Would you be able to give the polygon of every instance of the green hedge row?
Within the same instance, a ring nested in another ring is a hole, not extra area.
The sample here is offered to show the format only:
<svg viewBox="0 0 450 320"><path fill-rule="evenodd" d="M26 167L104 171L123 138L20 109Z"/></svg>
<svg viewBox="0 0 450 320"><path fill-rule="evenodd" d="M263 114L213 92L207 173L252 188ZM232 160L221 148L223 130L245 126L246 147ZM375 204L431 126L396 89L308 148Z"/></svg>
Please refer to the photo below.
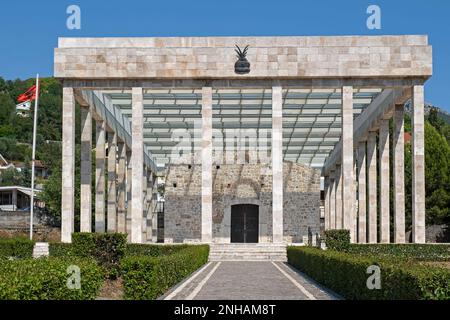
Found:
<svg viewBox="0 0 450 320"><path fill-rule="evenodd" d="M340 251L347 251L350 245L350 231L345 229L335 229L333 230L326 230L325 233L325 240L326 246L328 249Z"/></svg>
<svg viewBox="0 0 450 320"><path fill-rule="evenodd" d="M173 286L178 283L207 262L209 253L209 246L205 245L197 245L195 246L189 246L170 255L166 255L158 257L131 255L123 258L121 264L125 298L135 300L149 300L154 299L160 296Z"/></svg>
<svg viewBox="0 0 450 320"><path fill-rule="evenodd" d="M103 275L101 270L93 259L75 259L45 258L43 259L27 259L10 261L6 260L0 261L0 300L78 300L95 299L103 281ZM73 274L70 269L68 271L68 266L77 266L80 271L80 290L75 287L70 288L66 283L73 284Z"/></svg>
<svg viewBox="0 0 450 320"><path fill-rule="evenodd" d="M97 261L104 270L106 276L110 278L116 278L120 272L120 259L124 256L126 249L126 234L114 233L104 233L100 234L94 233L74 233L72 236L72 244L52 243L49 245L50 257L70 257L93 258Z"/></svg>
<svg viewBox="0 0 450 320"><path fill-rule="evenodd" d="M150 256L155 257L165 255L169 255L185 249L189 247L189 246L185 244L179 245L160 245L138 244L127 244L125 254L127 256Z"/></svg>
<svg viewBox="0 0 450 320"><path fill-rule="evenodd" d="M321 250L317 248L301 247L288 247L288 262L320 283L348 299L410 299L414 300L423 299L450 299L450 270L422 264L417 262L381 259L372 256L352 254L330 250ZM367 268L372 265L379 265L381 272L381 289L368 290L367 281L371 273L367 274Z"/></svg>
<svg viewBox="0 0 450 320"><path fill-rule="evenodd" d="M12 258L17 259L31 258L32 256L34 246L35 242L28 239L22 238L14 238L12 239L0 239L0 260L4 259L8 259Z"/></svg>
<svg viewBox="0 0 450 320"><path fill-rule="evenodd" d="M56 243L49 243L49 256L52 257L56 257L63 258L76 256L73 251L71 243L58 243L54 242Z"/></svg>
<svg viewBox="0 0 450 320"><path fill-rule="evenodd" d="M446 244L351 244L348 248L347 252L362 255L372 255L401 258L406 259L414 259L426 261L450 261L450 245Z"/></svg>

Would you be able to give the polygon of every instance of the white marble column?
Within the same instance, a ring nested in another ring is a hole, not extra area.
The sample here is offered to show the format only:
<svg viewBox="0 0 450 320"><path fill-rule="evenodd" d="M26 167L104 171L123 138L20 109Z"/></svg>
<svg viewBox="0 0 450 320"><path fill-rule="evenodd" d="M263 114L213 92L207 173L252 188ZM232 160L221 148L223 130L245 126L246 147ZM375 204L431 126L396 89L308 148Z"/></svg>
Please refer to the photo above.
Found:
<svg viewBox="0 0 450 320"><path fill-rule="evenodd" d="M127 149L126 155L127 159L126 180L126 206L127 204L126 213L126 225L125 227L127 235L127 241L131 243L131 222L132 202L131 198L132 182L132 177L131 156L131 151Z"/></svg>
<svg viewBox="0 0 450 320"><path fill-rule="evenodd" d="M147 205L148 197L147 189L148 183L148 177L147 168L148 167L144 166L143 171L142 182L143 198L142 209L143 207L142 216L142 243L147 243L148 238L147 237L148 216L148 209Z"/></svg>
<svg viewBox="0 0 450 320"><path fill-rule="evenodd" d="M212 87L202 87L202 143L201 148L202 170L202 191L201 224L201 241L204 243L208 243L212 242L212 189L213 185L212 176Z"/></svg>
<svg viewBox="0 0 450 320"><path fill-rule="evenodd" d="M17 189L14 189L12 192L12 201L13 211L16 211L17 209Z"/></svg>
<svg viewBox="0 0 450 320"><path fill-rule="evenodd" d="M341 157L342 161L342 197L343 225L343 229L350 230L351 242L355 242L356 238L354 223L355 218L354 211L355 196L354 187L354 165L353 128L353 86L344 86L342 90L342 153Z"/></svg>
<svg viewBox="0 0 450 320"><path fill-rule="evenodd" d="M279 243L283 242L283 140L282 133L283 135L282 114L282 87L273 87L272 90L272 166L273 178L272 193L273 197L272 206L272 221L273 243Z"/></svg>
<svg viewBox="0 0 450 320"><path fill-rule="evenodd" d="M108 160L107 164L108 172L108 181L107 183L108 187L107 200L107 231L113 233L117 231L117 200L116 175L117 153L117 136L115 132L108 132Z"/></svg>
<svg viewBox="0 0 450 320"><path fill-rule="evenodd" d="M143 135L143 88L136 88L132 88L132 121L131 125L132 129L132 143L131 166L132 175L131 179L132 184L131 189L131 202L132 206L131 211L131 243L142 243L142 233L143 199L142 181L143 175L143 156L144 152Z"/></svg>
<svg viewBox="0 0 450 320"><path fill-rule="evenodd" d="M158 237L158 219L157 200L158 178L156 174L153 174L152 179L152 194L151 203L152 221L152 241L153 243L157 243Z"/></svg>
<svg viewBox="0 0 450 320"><path fill-rule="evenodd" d="M367 183L368 197L368 229L369 233L368 238L368 243L377 243L377 150L376 146L377 134L375 131L370 131L369 134L367 144L367 161L368 179Z"/></svg>
<svg viewBox="0 0 450 320"><path fill-rule="evenodd" d="M146 201L147 221L146 225L147 231L146 230L147 236L147 241L149 242L153 242L153 213L152 209L153 187L153 176L152 172L148 169L147 176L147 184Z"/></svg>
<svg viewBox="0 0 450 320"><path fill-rule="evenodd" d="M390 243L390 189L389 152L390 147L389 144L389 120L385 119L380 121L379 138L379 142L380 180L380 243Z"/></svg>
<svg viewBox="0 0 450 320"><path fill-rule="evenodd" d="M343 227L342 205L342 172L341 165L339 164L335 166L337 167L335 172L336 176L335 180L336 182L335 203L335 220L336 218L335 227L337 229L342 229Z"/></svg>
<svg viewBox="0 0 450 320"><path fill-rule="evenodd" d="M393 147L393 176L394 198L394 243L405 243L405 195L404 172L404 105L396 105L394 113Z"/></svg>
<svg viewBox="0 0 450 320"><path fill-rule="evenodd" d="M61 242L68 243L72 242L72 234L74 231L74 217L75 205L74 201L75 187L75 100L73 88L63 87L63 94L62 119L62 183L61 206Z"/></svg>
<svg viewBox="0 0 450 320"><path fill-rule="evenodd" d="M106 132L105 127L105 122L97 120L96 123L96 178L95 182L96 186L95 193L95 231L99 233L105 232L105 165L105 136Z"/></svg>
<svg viewBox="0 0 450 320"><path fill-rule="evenodd" d="M80 108L81 118L81 144L80 183L81 183L80 190L80 232L92 232L92 192L91 190L92 178L92 119L91 110L89 106L83 106Z"/></svg>
<svg viewBox="0 0 450 320"><path fill-rule="evenodd" d="M425 243L425 173L424 136L425 132L424 123L424 85L417 85L413 87L413 92L412 107L413 105L412 122L412 241L415 243Z"/></svg>
<svg viewBox="0 0 450 320"><path fill-rule="evenodd" d="M329 218L330 216L329 228L332 230L336 229L336 182L335 171L331 171L330 174L330 188L329 186L330 191L329 210Z"/></svg>
<svg viewBox="0 0 450 320"><path fill-rule="evenodd" d="M117 177L118 181L117 188L118 186L117 203L117 233L126 233L126 210L125 206L126 192L126 146L124 142L118 142L118 158Z"/></svg>
<svg viewBox="0 0 450 320"><path fill-rule="evenodd" d="M358 158L357 162L358 172L358 243L367 243L367 209L366 194L367 190L366 185L366 141L360 141L358 145Z"/></svg>
<svg viewBox="0 0 450 320"><path fill-rule="evenodd" d="M329 207L330 201L329 202L330 196L330 177L325 175L324 180L324 229L329 231L330 227L330 217L329 213L330 213Z"/></svg>

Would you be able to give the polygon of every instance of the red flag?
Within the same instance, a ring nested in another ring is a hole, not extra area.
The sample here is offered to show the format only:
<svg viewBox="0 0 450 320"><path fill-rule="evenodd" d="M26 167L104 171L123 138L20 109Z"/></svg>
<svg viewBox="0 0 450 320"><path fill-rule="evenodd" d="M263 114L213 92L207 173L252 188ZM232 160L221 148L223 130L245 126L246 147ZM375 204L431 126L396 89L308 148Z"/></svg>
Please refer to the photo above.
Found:
<svg viewBox="0 0 450 320"><path fill-rule="evenodd" d="M17 100L19 101L17 102L24 102L31 101L35 99L36 99L36 86L34 85L24 93L18 96Z"/></svg>

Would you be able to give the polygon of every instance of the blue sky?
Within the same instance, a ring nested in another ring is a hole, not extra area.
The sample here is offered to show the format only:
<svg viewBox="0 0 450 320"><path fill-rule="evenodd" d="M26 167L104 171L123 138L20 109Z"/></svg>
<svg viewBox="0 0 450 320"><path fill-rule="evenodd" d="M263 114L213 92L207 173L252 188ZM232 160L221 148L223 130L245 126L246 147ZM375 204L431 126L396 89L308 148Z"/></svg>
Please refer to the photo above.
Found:
<svg viewBox="0 0 450 320"><path fill-rule="evenodd" d="M206 1L202 0L166 1L142 0L110 0L106 1L92 0L77 1L73 0L45 0L37 1L21 0L19 1L3 1L0 5L0 76L6 79L29 78L38 72L45 76L51 76L53 72L53 49L57 44L57 37L108 36L180 36L285 35L328 35L427 34L433 47L434 75L426 84L426 100L445 109L450 112L450 0L412 0L378 1L348 0L344 1L328 0L274 0L270 1L262 0L253 1L239 0ZM366 8L372 4L380 5L382 14L382 30L369 30L366 26ZM67 30L66 25L66 9L71 4L80 5L82 23L81 30Z"/></svg>

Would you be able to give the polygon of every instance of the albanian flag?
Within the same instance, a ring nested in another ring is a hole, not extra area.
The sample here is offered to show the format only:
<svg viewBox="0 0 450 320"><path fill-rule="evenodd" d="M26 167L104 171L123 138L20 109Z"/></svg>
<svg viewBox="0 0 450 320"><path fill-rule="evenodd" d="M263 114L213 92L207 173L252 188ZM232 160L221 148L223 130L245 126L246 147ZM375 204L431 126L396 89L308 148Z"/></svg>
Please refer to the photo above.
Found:
<svg viewBox="0 0 450 320"><path fill-rule="evenodd" d="M35 99L36 99L36 86L34 85L30 88L24 93L18 96L17 100L19 101L17 102L24 102L31 101Z"/></svg>

